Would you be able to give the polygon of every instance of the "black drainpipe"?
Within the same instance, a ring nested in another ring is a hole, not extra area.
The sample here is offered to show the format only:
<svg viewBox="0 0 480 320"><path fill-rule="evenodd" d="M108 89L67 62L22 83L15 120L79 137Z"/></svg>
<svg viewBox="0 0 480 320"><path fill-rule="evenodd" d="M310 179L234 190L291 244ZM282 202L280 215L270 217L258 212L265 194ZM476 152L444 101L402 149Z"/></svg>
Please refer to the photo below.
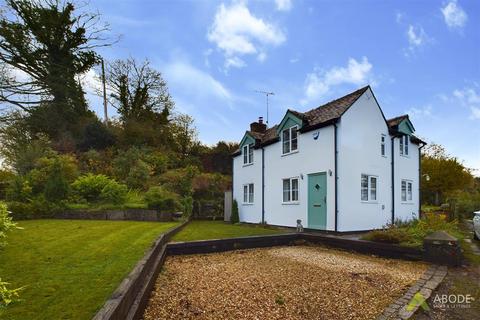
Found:
<svg viewBox="0 0 480 320"><path fill-rule="evenodd" d="M392 225L395 221L395 182L394 177L395 179L394 170L394 141L395 137L393 136L391 139L391 179L392 201L391 220Z"/></svg>
<svg viewBox="0 0 480 320"><path fill-rule="evenodd" d="M264 171L265 167L264 154L264 149L262 146L262 224L266 223L265 222L265 203L264 199L265 183L265 175Z"/></svg>
<svg viewBox="0 0 480 320"><path fill-rule="evenodd" d="M337 125L338 124L334 123L334 161L335 181L335 204L334 202L335 209L334 207L335 216L334 220L335 224L334 229L336 233L338 230L338 189L337 184L338 180L337 169L337 156L338 158L337 152L338 154L337 147Z"/></svg>
<svg viewBox="0 0 480 320"><path fill-rule="evenodd" d="M418 184L419 196L419 202L418 207L419 205L418 212L418 217L421 218L421 183L422 179L421 160L421 151L424 146L425 148L425 144L423 142L419 148L419 156L418 161L419 169L419 180Z"/></svg>

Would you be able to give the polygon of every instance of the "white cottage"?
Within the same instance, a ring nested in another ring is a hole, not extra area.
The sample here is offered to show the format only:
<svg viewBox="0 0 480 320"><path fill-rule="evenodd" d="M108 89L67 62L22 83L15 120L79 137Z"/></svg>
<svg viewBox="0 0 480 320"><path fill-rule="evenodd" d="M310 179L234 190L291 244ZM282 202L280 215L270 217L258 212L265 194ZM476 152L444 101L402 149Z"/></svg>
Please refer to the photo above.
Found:
<svg viewBox="0 0 480 320"><path fill-rule="evenodd" d="M414 136L414 128L407 114L387 121L371 89L367 86L338 99L306 112L288 110L280 123L270 128L260 119L251 124L240 143L240 148L233 156L233 197L238 202L240 221L254 223L263 222L272 225L295 227L298 218L305 228L342 232L366 230L379 228L397 219L407 220L418 216L420 201L420 152L425 143Z"/></svg>

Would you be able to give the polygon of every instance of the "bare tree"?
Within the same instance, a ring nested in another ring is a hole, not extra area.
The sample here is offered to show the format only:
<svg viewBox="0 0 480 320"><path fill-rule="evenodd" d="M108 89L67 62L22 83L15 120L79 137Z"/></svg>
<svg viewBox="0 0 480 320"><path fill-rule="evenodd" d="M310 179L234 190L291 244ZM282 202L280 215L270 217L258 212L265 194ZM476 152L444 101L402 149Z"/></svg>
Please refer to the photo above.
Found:
<svg viewBox="0 0 480 320"><path fill-rule="evenodd" d="M117 109L122 121L136 120L136 121L149 119L166 121L174 105L168 90L167 84L160 72L152 68L148 60L139 62L132 58L124 60L117 60L107 64L106 78L109 94L109 103Z"/></svg>

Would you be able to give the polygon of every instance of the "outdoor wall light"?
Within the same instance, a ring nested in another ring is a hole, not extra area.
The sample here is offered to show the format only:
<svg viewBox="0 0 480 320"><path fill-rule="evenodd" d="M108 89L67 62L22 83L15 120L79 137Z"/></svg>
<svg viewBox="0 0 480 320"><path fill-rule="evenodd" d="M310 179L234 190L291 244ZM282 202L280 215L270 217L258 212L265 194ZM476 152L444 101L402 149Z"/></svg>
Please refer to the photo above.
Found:
<svg viewBox="0 0 480 320"><path fill-rule="evenodd" d="M303 181L304 177L303 174L300 174L300 177Z"/></svg>
<svg viewBox="0 0 480 320"><path fill-rule="evenodd" d="M330 169L328 170L329 176L332 176L332 170Z"/></svg>

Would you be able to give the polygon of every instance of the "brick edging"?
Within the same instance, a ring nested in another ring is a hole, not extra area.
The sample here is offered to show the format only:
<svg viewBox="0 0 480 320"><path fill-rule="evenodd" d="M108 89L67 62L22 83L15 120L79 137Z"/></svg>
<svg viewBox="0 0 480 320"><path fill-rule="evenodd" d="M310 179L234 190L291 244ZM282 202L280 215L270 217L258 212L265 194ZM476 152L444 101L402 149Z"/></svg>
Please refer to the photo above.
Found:
<svg viewBox="0 0 480 320"><path fill-rule="evenodd" d="M421 305L412 306L411 310L407 310L408 305L412 299L417 293L421 293L421 298L427 301L433 292L443 280L447 274L447 267L445 266L431 265L423 275L410 287L408 291L394 302L389 305L377 319L377 320L396 319L410 319Z"/></svg>
<svg viewBox="0 0 480 320"><path fill-rule="evenodd" d="M144 309L148 301L150 293L166 256L166 246L171 237L178 232L189 223L188 219L179 225L167 231L159 236L152 245L151 247L128 275L92 319L95 320L114 320L137 319L141 318Z"/></svg>

